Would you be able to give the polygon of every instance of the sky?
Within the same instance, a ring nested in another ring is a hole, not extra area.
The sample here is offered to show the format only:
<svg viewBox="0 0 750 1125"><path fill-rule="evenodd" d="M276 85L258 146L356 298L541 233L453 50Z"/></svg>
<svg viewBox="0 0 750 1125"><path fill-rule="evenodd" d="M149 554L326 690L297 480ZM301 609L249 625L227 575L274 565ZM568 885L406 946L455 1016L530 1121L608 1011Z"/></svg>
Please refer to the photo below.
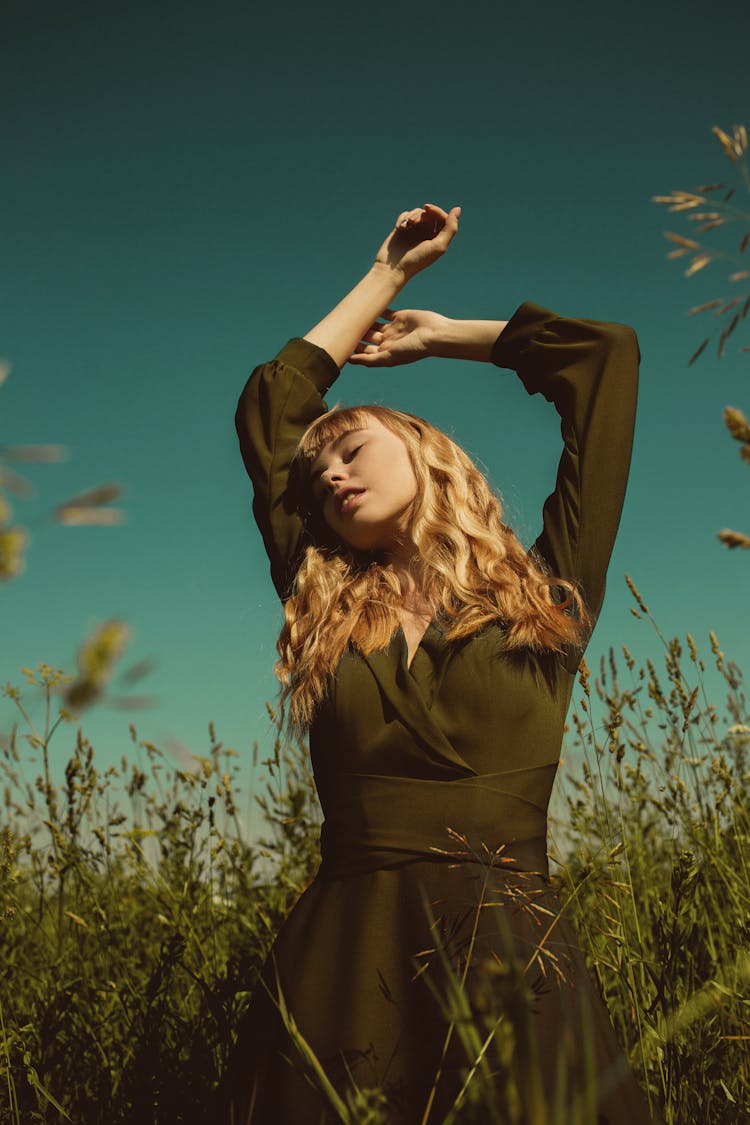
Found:
<svg viewBox="0 0 750 1125"><path fill-rule="evenodd" d="M130 721L144 739L205 754L211 720L221 741L237 750L249 791L253 743L266 753L273 739L266 708L276 691L272 670L281 615L250 509L251 490L239 456L233 422L237 398L252 369L317 322L360 277L400 211L429 201L462 207L461 228L448 256L413 281L399 303L461 317L506 320L527 299L563 314L631 324L642 351L640 402L632 472L604 609L589 650L590 662L625 642L642 660L661 651L647 624L634 619L624 575L631 574L666 636L692 634L705 654L712 628L728 657L750 668L750 631L747 627L748 553L723 549L714 536L724 526L750 532L750 476L721 420L727 403L750 411L750 332L733 337L721 362L712 351L687 367L708 322L685 316L690 306L740 291L721 262L685 279L683 262L666 260L665 229L690 234L685 218L651 202L651 196L732 178L734 170L710 130L750 121L746 50L750 8L736 8L717 38L699 5L507 3L402 5L195 3L29 4L9 0L2 36L0 350L13 367L0 393L0 442L63 444L67 461L21 467L38 491L29 499L13 499L14 519L32 530L24 575L0 587L0 682L24 683L19 669L43 661L73 671L78 644L97 624L114 617L126 621L133 635L121 667L149 659L153 670L130 693L155 697L154 707L129 713L100 704L81 720L102 767L131 752ZM346 367L329 401L379 401L426 416L460 442L485 468L523 542L533 541L560 451L558 416L539 396L529 398L513 374L485 365L435 360L388 371ZM45 514L69 497L105 482L122 486L126 522L116 527L57 527ZM55 738L54 768L63 764L76 730L63 727ZM0 731L15 721L10 701L0 699Z"/></svg>

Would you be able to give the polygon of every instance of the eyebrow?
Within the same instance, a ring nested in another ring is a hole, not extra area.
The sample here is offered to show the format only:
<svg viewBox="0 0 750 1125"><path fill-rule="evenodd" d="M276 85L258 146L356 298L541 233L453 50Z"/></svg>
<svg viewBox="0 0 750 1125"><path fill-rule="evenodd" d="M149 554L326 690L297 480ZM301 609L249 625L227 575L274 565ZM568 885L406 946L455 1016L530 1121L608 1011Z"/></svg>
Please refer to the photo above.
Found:
<svg viewBox="0 0 750 1125"><path fill-rule="evenodd" d="M326 444L323 448L329 447L335 449L348 437L355 433L361 433L368 427L352 427L341 434L330 442ZM312 489L324 470L321 468L311 472L308 479L309 487ZM315 459L316 462L322 450L321 449Z"/></svg>

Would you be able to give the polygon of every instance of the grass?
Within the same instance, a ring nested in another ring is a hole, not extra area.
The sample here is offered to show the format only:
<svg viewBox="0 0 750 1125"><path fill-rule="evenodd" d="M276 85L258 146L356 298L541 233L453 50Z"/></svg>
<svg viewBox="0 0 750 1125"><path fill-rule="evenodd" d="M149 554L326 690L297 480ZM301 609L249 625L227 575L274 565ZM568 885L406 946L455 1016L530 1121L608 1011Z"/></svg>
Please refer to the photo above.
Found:
<svg viewBox="0 0 750 1125"><path fill-rule="evenodd" d="M282 918L315 871L319 815L303 747L275 745L267 762L268 784L258 799L267 829L263 841L245 841L237 814L238 759L211 734L209 748L194 770L179 769L132 728L134 759L100 772L92 746L81 732L61 784L55 785L48 764L59 693L66 689L60 672L42 665L24 689L5 688L21 719L2 747L5 825L0 834L0 1118L9 1122L207 1122L215 1120L214 1094L227 1063L241 1013ZM606 999L615 1028L645 1089L668 1124L743 1122L750 1116L750 828L746 791L750 766L750 726L739 672L711 637L711 658L727 690L722 708L708 698L705 665L690 636L683 642L661 638L662 657L638 663L627 650L611 654L594 675L584 665L573 706L550 832L560 893ZM466 1053L466 1081L447 1122L542 1122L518 1059L522 1057L528 1005L523 984L525 968L509 959L479 1018L463 977L445 970L443 1000L451 1033ZM374 1125L389 1119L378 1091L329 1089L336 1119ZM583 1124L592 1118L586 1079L571 1082L562 1065L554 1122ZM45 726L34 727L24 700L29 692L43 696ZM488 1073L505 1075L509 1097L500 1113ZM299 1064L314 1073L318 1065L308 1045L297 1042ZM651 616L636 590L637 614ZM288 1012L291 1039L300 1036Z"/></svg>

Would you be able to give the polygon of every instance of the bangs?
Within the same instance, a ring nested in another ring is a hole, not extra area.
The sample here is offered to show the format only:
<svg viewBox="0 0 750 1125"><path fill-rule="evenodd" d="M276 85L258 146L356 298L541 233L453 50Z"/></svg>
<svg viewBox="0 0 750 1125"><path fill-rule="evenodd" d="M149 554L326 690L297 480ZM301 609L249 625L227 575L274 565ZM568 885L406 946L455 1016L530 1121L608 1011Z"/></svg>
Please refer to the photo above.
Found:
<svg viewBox="0 0 750 1125"><path fill-rule="evenodd" d="M300 440L295 457L306 469L325 446L347 433L365 429L373 415L371 411L363 407L349 407L351 408L333 409L324 414L309 427Z"/></svg>

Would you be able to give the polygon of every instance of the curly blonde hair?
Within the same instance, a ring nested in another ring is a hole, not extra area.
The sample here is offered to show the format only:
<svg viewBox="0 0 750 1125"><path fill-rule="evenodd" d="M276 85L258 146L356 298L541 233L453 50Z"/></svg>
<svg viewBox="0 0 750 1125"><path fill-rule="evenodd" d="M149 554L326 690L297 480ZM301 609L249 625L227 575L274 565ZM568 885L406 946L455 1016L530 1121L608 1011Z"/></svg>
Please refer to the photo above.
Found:
<svg viewBox="0 0 750 1125"><path fill-rule="evenodd" d="M421 598L430 611L445 622L447 640L463 638L494 622L503 625L505 648L557 652L583 643L591 622L579 592L570 581L545 574L542 562L531 557L502 519L501 503L469 456L443 432L418 416L376 405L329 410L306 430L295 454L303 498L303 514L314 545L308 546L285 607L286 622L278 639L276 673L283 686L282 703L294 728L309 727L343 653L351 647L366 655L387 645L398 628L403 597L399 579L386 560L375 552L359 552L336 538L324 522L308 484L311 464L325 446L346 433L364 429L373 417L404 441L418 484L407 532L416 549Z"/></svg>

